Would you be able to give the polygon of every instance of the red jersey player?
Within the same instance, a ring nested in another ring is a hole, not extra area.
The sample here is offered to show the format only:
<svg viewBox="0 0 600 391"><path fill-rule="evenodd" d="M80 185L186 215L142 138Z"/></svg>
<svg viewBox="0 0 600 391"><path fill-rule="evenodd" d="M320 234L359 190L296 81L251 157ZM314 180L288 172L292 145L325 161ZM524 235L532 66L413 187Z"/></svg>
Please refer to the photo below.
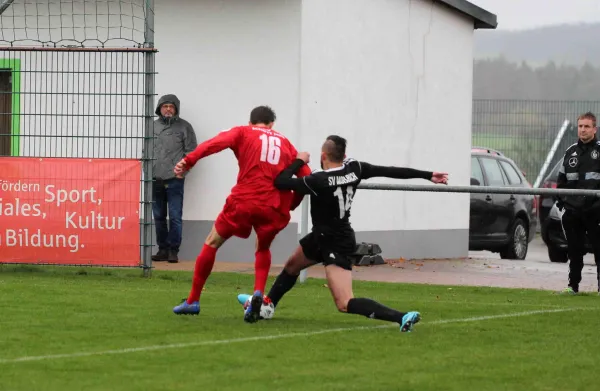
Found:
<svg viewBox="0 0 600 391"><path fill-rule="evenodd" d="M251 111L249 125L231 128L202 143L175 166L175 174L180 175L194 166L200 159L228 148L233 151L238 161L239 171L236 184L227 198L223 209L217 218L196 261L191 291L187 299L173 309L175 314L198 314L200 310L199 299L204 285L213 268L217 250L232 236L248 238L253 227L257 235L255 259L255 276L254 295L244 315L245 322L254 322L258 320L271 261L270 246L276 235L288 225L290 218L290 211L296 208L301 202L303 195L276 189L274 185L275 178L296 159L298 152L288 139L278 132L272 129L276 116L272 109L266 106L260 106ZM305 164L297 173L298 177L308 176L312 171Z"/></svg>

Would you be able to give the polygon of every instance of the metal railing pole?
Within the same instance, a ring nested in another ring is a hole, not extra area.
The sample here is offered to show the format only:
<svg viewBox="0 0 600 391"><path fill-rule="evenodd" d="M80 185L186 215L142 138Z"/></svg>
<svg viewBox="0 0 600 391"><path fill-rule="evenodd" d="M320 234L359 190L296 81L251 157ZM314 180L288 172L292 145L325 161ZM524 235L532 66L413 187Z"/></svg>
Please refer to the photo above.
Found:
<svg viewBox="0 0 600 391"><path fill-rule="evenodd" d="M309 197L308 195L303 199L302 206L301 229L301 236L303 237L308 234L309 206L310 208ZM300 283L304 283L307 278L307 268L301 271L299 278Z"/></svg>
<svg viewBox="0 0 600 391"><path fill-rule="evenodd" d="M457 193L503 194L547 195L580 195L600 197L600 190L564 189L536 188L522 187L502 187L480 186L463 186L431 185L415 185L393 184L363 183L358 186L359 189L374 190L411 191Z"/></svg>

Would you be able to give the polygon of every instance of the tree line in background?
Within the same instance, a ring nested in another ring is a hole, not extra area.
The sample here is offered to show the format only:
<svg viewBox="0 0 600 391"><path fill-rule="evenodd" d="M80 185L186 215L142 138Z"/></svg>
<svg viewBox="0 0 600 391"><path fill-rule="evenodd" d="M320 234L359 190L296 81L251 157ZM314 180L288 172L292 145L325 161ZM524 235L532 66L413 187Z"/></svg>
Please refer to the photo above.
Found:
<svg viewBox="0 0 600 391"><path fill-rule="evenodd" d="M511 99L534 100L575 100L580 101L593 100L600 100L600 68L586 62L582 66L558 65L551 61L542 66L534 67L525 62L517 63L508 61L500 56L494 59L482 60L475 60L474 65L474 86L473 95L475 99Z"/></svg>

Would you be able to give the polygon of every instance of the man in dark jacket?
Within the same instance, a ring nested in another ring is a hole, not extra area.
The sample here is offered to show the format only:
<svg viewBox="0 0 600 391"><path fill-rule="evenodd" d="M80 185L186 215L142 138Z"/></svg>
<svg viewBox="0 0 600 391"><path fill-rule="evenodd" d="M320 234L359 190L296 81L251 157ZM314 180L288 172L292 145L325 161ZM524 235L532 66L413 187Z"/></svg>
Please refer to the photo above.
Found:
<svg viewBox="0 0 600 391"><path fill-rule="evenodd" d="M568 243L569 271L569 281L564 293L571 294L577 294L582 277L583 259L585 252L585 239L587 235L591 243L597 268L598 290L600 294L600 198L592 196L569 195L557 197L557 206L565 211L562 217L563 229ZM557 188L593 190L600 189L600 144L596 136L597 129L596 118L593 113L589 112L578 117L578 142L567 149L558 175Z"/></svg>
<svg viewBox="0 0 600 391"><path fill-rule="evenodd" d="M185 177L177 178L174 173L174 167L183 157L196 148L197 144L196 136L192 125L180 117L180 100L174 95L165 95L160 98L155 112L159 118L154 121L154 159L153 171L154 175L153 192L153 213L155 222L157 241L159 249L158 253L152 257L152 261L167 261L173 263L178 262L178 253L182 238L182 215ZM169 226L167 226L167 211L169 218Z"/></svg>

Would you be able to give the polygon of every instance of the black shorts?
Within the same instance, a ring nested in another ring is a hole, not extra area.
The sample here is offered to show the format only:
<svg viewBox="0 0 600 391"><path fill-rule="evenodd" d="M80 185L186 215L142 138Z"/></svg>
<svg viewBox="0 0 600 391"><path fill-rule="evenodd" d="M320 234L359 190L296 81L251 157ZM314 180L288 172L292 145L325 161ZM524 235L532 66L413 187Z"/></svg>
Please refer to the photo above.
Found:
<svg viewBox="0 0 600 391"><path fill-rule="evenodd" d="M348 251L349 248L355 248L355 243L353 247L349 244L344 246L337 245L326 239L320 239L316 233L310 233L299 241L305 256L309 259L318 263L323 263L325 266L330 265L336 265L344 269L351 271L353 262L349 256L353 253Z"/></svg>

